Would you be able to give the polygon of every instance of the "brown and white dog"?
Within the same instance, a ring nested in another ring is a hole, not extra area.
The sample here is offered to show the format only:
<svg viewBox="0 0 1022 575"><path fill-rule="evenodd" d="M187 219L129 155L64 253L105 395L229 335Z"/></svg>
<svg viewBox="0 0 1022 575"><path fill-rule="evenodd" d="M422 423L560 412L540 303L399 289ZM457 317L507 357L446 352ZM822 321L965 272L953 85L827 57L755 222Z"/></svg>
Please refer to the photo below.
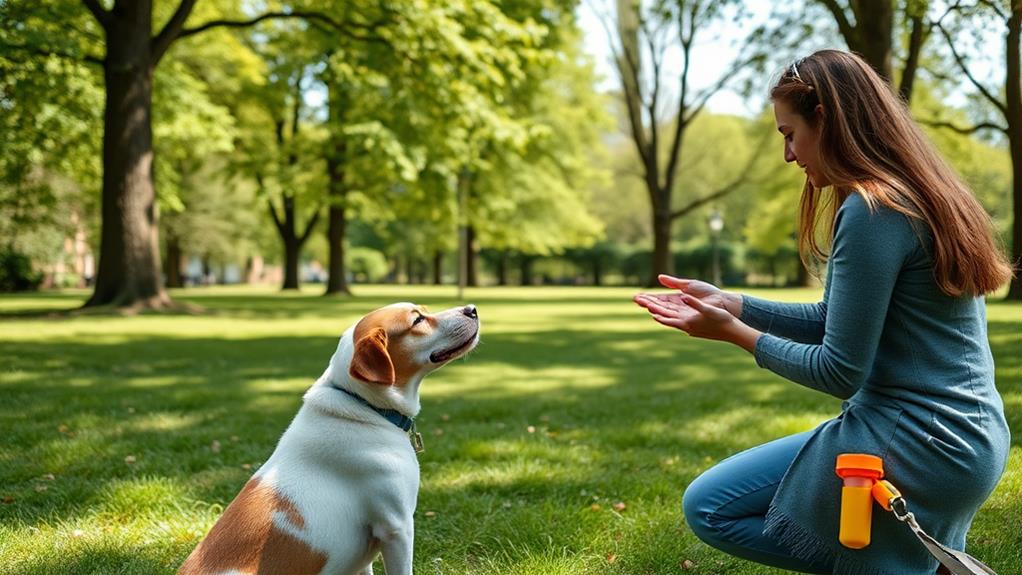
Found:
<svg viewBox="0 0 1022 575"><path fill-rule="evenodd" d="M480 323L475 306L457 307L430 315L424 307L400 302L371 312L343 334L326 370L304 396L304 404L280 440L273 454L249 481L179 570L179 575L372 574L372 562L380 552L388 575L412 574L413 520L419 483L419 465L407 431L420 409L419 384L427 374L472 350L478 342Z"/></svg>

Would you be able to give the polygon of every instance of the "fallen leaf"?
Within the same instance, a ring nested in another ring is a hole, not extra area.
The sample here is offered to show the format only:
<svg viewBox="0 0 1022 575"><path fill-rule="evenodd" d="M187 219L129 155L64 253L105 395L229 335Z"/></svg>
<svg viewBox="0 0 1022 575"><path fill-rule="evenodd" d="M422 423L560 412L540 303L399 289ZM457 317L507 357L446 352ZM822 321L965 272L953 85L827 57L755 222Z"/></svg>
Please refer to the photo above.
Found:
<svg viewBox="0 0 1022 575"><path fill-rule="evenodd" d="M530 434L535 433L536 430L534 426L530 425L527 428L527 432L530 433Z"/></svg>
<svg viewBox="0 0 1022 575"><path fill-rule="evenodd" d="M617 557L615 554L609 554L605 557L608 563L613 563L616 561Z"/></svg>
<svg viewBox="0 0 1022 575"><path fill-rule="evenodd" d="M430 518L436 517L437 513L433 511L428 511L426 512L425 513L425 517Z"/></svg>
<svg viewBox="0 0 1022 575"><path fill-rule="evenodd" d="M124 458L124 462L130 465L135 463L136 461L136 457L132 455L129 455Z"/></svg>
<svg viewBox="0 0 1022 575"><path fill-rule="evenodd" d="M597 503L593 503L590 508L593 511L599 511L601 508L602 507L598 504Z"/></svg>
<svg viewBox="0 0 1022 575"><path fill-rule="evenodd" d="M696 564L692 561L687 559L683 561L681 565L682 569L686 570L690 570L694 568Z"/></svg>
<svg viewBox="0 0 1022 575"><path fill-rule="evenodd" d="M242 464L241 467L246 470L251 470L252 468L252 464L244 463L246 464Z"/></svg>
<svg viewBox="0 0 1022 575"><path fill-rule="evenodd" d="M613 509L618 512L623 512L626 508L626 504L623 502L618 502L614 504L613 505Z"/></svg>
<svg viewBox="0 0 1022 575"><path fill-rule="evenodd" d="M0 501L4 504L10 504L14 502L15 501L14 497L10 496L4 496Z"/></svg>

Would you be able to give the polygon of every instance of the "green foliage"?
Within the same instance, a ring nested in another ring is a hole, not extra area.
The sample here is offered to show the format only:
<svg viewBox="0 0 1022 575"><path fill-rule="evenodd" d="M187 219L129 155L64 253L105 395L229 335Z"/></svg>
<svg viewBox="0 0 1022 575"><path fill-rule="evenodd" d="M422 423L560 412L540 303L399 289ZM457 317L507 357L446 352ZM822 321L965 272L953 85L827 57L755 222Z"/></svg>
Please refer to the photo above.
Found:
<svg viewBox="0 0 1022 575"><path fill-rule="evenodd" d="M95 30L77 2L58 1L43 3L0 3L0 134L0 234L5 248L13 248L40 263L52 263L59 258L63 237L73 234L72 226L82 226L91 232L96 229L100 175L101 120L103 105L101 69L84 58L96 54Z"/></svg>
<svg viewBox="0 0 1022 575"><path fill-rule="evenodd" d="M345 255L347 259L347 268L357 283L371 283L381 281L389 270L389 265L384 254L374 249L363 247L354 247L346 250Z"/></svg>
<svg viewBox="0 0 1022 575"><path fill-rule="evenodd" d="M0 292L12 292L36 290L42 281L42 274L34 270L30 258L24 254L7 248L0 248Z"/></svg>

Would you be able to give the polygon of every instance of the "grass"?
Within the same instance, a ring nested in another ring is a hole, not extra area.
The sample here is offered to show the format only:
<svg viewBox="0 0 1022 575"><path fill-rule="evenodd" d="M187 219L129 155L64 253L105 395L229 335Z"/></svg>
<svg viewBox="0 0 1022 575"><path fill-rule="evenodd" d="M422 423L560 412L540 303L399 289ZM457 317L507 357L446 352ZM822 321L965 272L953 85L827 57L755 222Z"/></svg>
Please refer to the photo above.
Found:
<svg viewBox="0 0 1022 575"><path fill-rule="evenodd" d="M757 367L743 351L720 343L694 340L655 324L629 302L635 290L612 288L491 288L467 291L466 300L478 304L483 322L483 339L477 352L430 377L423 386L423 411L417 423L426 440L416 527L415 571L420 574L756 574L777 572L726 556L702 544L687 530L679 507L682 490L697 474L731 453L786 434L802 431L837 413L840 402L785 381ZM456 304L453 288L366 286L352 299L324 299L314 289L286 295L267 288L210 288L176 292L173 296L206 309L193 315L75 316L44 314L79 305L88 294L79 291L0 297L0 574L172 574L275 444L298 408L303 391L322 372L344 328L368 310L394 301L411 300L438 309ZM1022 533L1010 527L1022 521L1022 449L1015 439L1006 476L978 516L970 536L970 551L1002 573L1022 573ZM1022 304L991 303L988 312L999 385L1013 430L1022 428ZM808 301L819 296L811 291L769 291L767 298Z"/></svg>

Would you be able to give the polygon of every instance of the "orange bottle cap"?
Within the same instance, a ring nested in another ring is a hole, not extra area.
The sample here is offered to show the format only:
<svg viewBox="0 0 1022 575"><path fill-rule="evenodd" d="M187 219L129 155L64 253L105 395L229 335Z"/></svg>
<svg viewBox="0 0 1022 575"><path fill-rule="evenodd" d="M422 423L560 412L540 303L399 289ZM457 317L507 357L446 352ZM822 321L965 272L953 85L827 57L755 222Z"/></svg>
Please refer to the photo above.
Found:
<svg viewBox="0 0 1022 575"><path fill-rule="evenodd" d="M884 474L882 458L867 454L846 453L838 455L835 467L835 471L839 477L871 477L877 479L882 478Z"/></svg>

